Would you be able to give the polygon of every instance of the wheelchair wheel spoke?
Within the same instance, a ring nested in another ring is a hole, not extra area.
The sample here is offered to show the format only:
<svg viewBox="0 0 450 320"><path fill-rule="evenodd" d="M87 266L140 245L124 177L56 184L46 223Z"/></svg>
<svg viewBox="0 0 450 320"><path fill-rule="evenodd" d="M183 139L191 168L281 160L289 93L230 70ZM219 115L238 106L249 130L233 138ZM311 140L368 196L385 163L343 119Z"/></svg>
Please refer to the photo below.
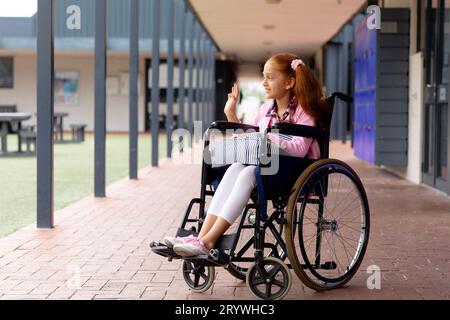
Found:
<svg viewBox="0 0 450 320"><path fill-rule="evenodd" d="M339 273L336 275L340 276L346 272L348 271L348 263L345 264L345 263L343 264L337 254L336 247L336 242L334 239L334 237L332 233L331 235L331 241L333 245L334 253L336 259L339 263L341 267L342 271L342 273ZM344 250L347 256L348 255L345 248L344 249ZM348 260L346 261L348 262Z"/></svg>
<svg viewBox="0 0 450 320"><path fill-rule="evenodd" d="M208 280L208 278L206 274L202 272L202 273L199 274L202 279L206 281Z"/></svg>
<svg viewBox="0 0 450 320"><path fill-rule="evenodd" d="M332 245L332 252L334 256L334 260L337 261L337 265L341 267L341 268L343 267L338 256L336 252L336 248L335 243L332 237L333 236L328 235L328 238L332 238L329 240L326 238L327 243L331 246ZM338 271L337 275L339 275L339 270L336 271ZM331 241L331 245L330 244Z"/></svg>
<svg viewBox="0 0 450 320"><path fill-rule="evenodd" d="M355 229L357 228L349 227L351 226L345 223L342 223L342 219L340 222L340 225L341 227L344 226L350 229L350 230L355 232L359 234L361 233L361 230ZM360 223L357 224L360 225Z"/></svg>
<svg viewBox="0 0 450 320"><path fill-rule="evenodd" d="M194 276L194 285L196 288L199 284L200 276L197 272Z"/></svg>
<svg viewBox="0 0 450 320"><path fill-rule="evenodd" d="M310 218L306 216L303 216L308 220L309 220L311 224L314 224L317 223ZM316 212L311 209L310 206L307 206L307 210L308 208L313 214L314 217L316 214Z"/></svg>
<svg viewBox="0 0 450 320"><path fill-rule="evenodd" d="M349 252L346 247L344 242L343 241L340 237L337 237L337 238L341 243L341 244L343 247L347 257L348 264L350 264L352 260L351 256L351 252L349 256Z"/></svg>
<svg viewBox="0 0 450 320"><path fill-rule="evenodd" d="M348 247L350 247L355 250L356 253L358 250L358 248L353 245L349 243L343 238L340 235L336 234L337 237L341 240L343 244L345 249ZM344 245L345 244L347 245Z"/></svg>
<svg viewBox="0 0 450 320"><path fill-rule="evenodd" d="M357 221L357 219L350 220L346 219L339 219L338 221L341 225L346 223L348 224L348 223L360 225L362 224L360 216Z"/></svg>
<svg viewBox="0 0 450 320"><path fill-rule="evenodd" d="M259 278L253 282L255 284L253 285L258 285L265 284L265 283L264 279L260 277L261 278Z"/></svg>
<svg viewBox="0 0 450 320"><path fill-rule="evenodd" d="M342 266L338 257L337 256L334 244L333 242L333 246L331 245L329 240L327 239L329 238L324 235L324 237L329 246L331 251L334 256L334 260L336 260L338 267L339 265L342 269Z"/></svg>
<svg viewBox="0 0 450 320"><path fill-rule="evenodd" d="M347 241L345 239L353 241L358 241L358 239L355 239L343 236L342 236L337 230L336 235L339 237L344 240L347 244L352 245ZM356 250L356 247L352 247L355 248Z"/></svg>
<svg viewBox="0 0 450 320"><path fill-rule="evenodd" d="M334 211L346 200L349 195L353 193L353 191L357 191L356 190L353 186L352 188L352 192L347 192L345 193L345 197L343 197L337 202L333 208L333 212ZM339 191L341 178L341 174L339 177L339 188L334 192L338 194L340 193Z"/></svg>
<svg viewBox="0 0 450 320"><path fill-rule="evenodd" d="M266 293L265 291L266 297L270 297L272 293L272 289L271 291L272 285L270 284L266 284Z"/></svg>
<svg viewBox="0 0 450 320"><path fill-rule="evenodd" d="M281 288L283 288L285 286L283 282L277 280L273 280L273 284Z"/></svg>
<svg viewBox="0 0 450 320"><path fill-rule="evenodd" d="M336 190L340 190L341 176L342 175L339 175L339 179L338 186ZM335 211L337 204L337 200L333 208L333 212Z"/></svg>
<svg viewBox="0 0 450 320"><path fill-rule="evenodd" d="M281 267L282 266L277 266L272 268L274 269L270 271L268 275L269 278L272 279L277 275L278 271L280 271Z"/></svg>
<svg viewBox="0 0 450 320"><path fill-rule="evenodd" d="M342 215L338 216L337 215L336 220L339 220L348 215L348 214L353 212L353 210L357 208L360 207L359 201L355 201L357 202L357 205L355 205L352 203L348 204L343 210L340 211L344 214ZM355 207L351 207L352 210L348 210L349 205L350 206L352 205ZM353 200L359 200L359 197L357 197Z"/></svg>
<svg viewBox="0 0 450 320"><path fill-rule="evenodd" d="M328 211L330 210L328 209L326 204L325 201L320 200L320 202L321 202L324 207L325 212L329 212L330 216L334 219L333 214L332 216L332 211ZM319 185L323 196L325 195L325 191L322 185L322 181L319 181ZM320 199L320 197L318 198Z"/></svg>
<svg viewBox="0 0 450 320"><path fill-rule="evenodd" d="M349 215L347 214L352 213L355 208L358 208L359 204L359 198L358 196L351 200L353 201L348 203L344 207L337 210L341 205L337 206L336 210L336 214L335 219L338 220L342 219L343 217ZM357 205L355 205L355 203L356 201ZM350 206L351 210L349 210L349 208Z"/></svg>
<svg viewBox="0 0 450 320"><path fill-rule="evenodd" d="M317 239L319 234L317 232L316 234L303 241L308 247L309 248L311 243L312 243L314 239Z"/></svg>
<svg viewBox="0 0 450 320"><path fill-rule="evenodd" d="M358 253L358 248L352 245L347 241L340 235L336 233L336 237L341 240L343 246L345 251L347 252L347 246L348 246L354 249L356 254L357 251ZM354 257L350 259L349 264L352 264ZM352 256L352 254L349 255ZM346 244L348 245L345 245Z"/></svg>

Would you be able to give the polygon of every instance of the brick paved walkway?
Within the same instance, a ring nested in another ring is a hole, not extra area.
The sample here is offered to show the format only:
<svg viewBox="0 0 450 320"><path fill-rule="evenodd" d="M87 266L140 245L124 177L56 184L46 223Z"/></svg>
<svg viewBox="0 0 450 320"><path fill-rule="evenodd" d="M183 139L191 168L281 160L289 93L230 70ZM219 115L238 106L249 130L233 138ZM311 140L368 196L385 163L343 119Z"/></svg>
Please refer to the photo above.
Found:
<svg viewBox="0 0 450 320"><path fill-rule="evenodd" d="M200 185L200 165L179 164L164 159L158 169L149 167L140 171L140 181L121 180L107 188L107 199L96 199L89 197L55 213L55 228L51 230L37 230L34 225L26 227L7 237L0 240L0 299L248 299L253 299L244 283L234 279L224 270L218 269L215 284L208 292L201 294L190 293L182 279L179 261L170 262L150 252L148 243L174 233L190 199L199 195ZM428 188L412 184L385 171L369 165L354 158L348 145L333 143L331 147L331 156L345 161L355 169L362 179L368 194L371 210L371 235L368 250L359 272L344 289L318 293L306 288L296 278L287 299L450 299L450 198ZM366 271L369 265L378 265L381 269L381 290L369 290L365 284L369 275Z"/></svg>

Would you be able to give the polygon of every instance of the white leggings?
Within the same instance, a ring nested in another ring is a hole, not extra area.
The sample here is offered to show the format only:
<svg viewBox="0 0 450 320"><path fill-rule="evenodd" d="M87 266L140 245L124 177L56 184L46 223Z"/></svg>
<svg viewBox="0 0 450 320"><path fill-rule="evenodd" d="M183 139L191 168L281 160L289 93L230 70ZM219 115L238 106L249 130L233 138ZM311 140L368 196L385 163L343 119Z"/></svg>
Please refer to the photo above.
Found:
<svg viewBox="0 0 450 320"><path fill-rule="evenodd" d="M207 212L207 215L213 215L221 217L231 224L239 217L247 204L252 191L256 185L256 180L254 174L255 166L248 166L238 163L234 163L226 171L213 197Z"/></svg>

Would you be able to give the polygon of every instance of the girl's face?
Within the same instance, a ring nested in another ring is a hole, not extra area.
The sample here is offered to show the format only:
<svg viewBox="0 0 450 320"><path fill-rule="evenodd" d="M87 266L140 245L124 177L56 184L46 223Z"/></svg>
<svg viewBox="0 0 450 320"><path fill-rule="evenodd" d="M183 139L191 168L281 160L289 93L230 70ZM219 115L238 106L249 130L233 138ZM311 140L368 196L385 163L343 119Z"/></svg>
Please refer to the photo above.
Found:
<svg viewBox="0 0 450 320"><path fill-rule="evenodd" d="M288 95L295 83L294 77L289 77L285 75L276 68L273 62L269 60L264 67L263 75L264 79L262 84L265 90L266 99L281 99L287 95Z"/></svg>

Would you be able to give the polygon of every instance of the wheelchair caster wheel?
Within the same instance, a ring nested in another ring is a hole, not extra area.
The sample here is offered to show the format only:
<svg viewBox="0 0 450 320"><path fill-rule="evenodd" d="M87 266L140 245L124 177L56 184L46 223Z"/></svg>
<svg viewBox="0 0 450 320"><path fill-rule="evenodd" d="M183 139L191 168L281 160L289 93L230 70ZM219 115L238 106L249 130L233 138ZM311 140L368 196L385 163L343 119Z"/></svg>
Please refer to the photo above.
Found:
<svg viewBox="0 0 450 320"><path fill-rule="evenodd" d="M248 286L253 295L260 299L267 300L278 300L283 298L288 293L292 283L292 280L290 271L286 264L280 259L272 257L266 257L261 260L260 268L255 263L248 269L246 280Z"/></svg>
<svg viewBox="0 0 450 320"><path fill-rule="evenodd" d="M183 277L186 283L190 289L194 292L201 293L207 291L212 285L214 281L215 277L215 272L214 267L210 266L207 267L203 266L199 266L192 262L188 260L184 260L182 266Z"/></svg>

